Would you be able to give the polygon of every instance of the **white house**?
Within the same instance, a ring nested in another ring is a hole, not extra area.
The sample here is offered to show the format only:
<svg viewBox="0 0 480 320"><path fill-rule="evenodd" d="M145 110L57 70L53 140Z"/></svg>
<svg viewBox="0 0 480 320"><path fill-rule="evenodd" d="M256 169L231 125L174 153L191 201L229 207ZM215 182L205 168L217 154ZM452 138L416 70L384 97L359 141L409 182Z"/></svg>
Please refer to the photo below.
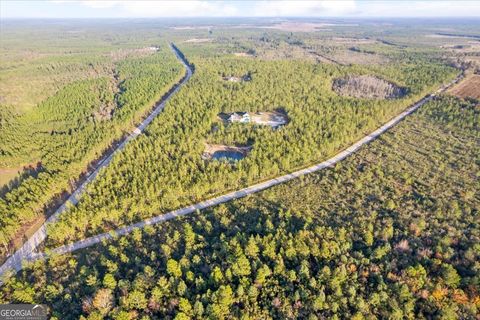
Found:
<svg viewBox="0 0 480 320"><path fill-rule="evenodd" d="M231 114L230 114L227 120L231 123L236 122L245 123L249 123L251 120L250 116L248 112L235 112Z"/></svg>

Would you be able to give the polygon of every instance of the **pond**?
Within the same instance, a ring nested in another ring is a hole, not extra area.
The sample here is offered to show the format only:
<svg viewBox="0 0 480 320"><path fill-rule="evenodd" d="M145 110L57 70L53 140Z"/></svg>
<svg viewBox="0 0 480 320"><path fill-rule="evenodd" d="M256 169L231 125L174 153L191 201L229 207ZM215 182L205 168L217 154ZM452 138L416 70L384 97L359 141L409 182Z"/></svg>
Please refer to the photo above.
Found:
<svg viewBox="0 0 480 320"><path fill-rule="evenodd" d="M219 160L236 161L243 159L246 156L241 152L237 151L219 150L217 151L216 151L211 155L211 159Z"/></svg>

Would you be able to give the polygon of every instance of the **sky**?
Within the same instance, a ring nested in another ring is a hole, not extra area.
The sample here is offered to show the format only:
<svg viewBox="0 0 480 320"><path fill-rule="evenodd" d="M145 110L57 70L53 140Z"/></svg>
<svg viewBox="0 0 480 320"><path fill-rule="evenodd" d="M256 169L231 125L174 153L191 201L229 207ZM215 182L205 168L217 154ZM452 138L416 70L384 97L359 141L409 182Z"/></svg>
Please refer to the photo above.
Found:
<svg viewBox="0 0 480 320"><path fill-rule="evenodd" d="M402 17L480 17L480 1L476 0L465 1L433 0L416 1L404 0L293 0L281 0L277 1L261 0L235 1L209 0L152 0L146 1L118 0L0 0L0 18L99 18L103 17L110 18L196 17L340 17L363 18Z"/></svg>

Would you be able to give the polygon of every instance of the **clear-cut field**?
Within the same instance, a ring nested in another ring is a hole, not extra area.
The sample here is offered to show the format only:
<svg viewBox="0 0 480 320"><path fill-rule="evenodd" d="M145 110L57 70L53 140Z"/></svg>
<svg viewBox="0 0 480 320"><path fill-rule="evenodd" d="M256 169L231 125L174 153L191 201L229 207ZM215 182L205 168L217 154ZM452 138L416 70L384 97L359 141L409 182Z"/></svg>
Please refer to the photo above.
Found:
<svg viewBox="0 0 480 320"><path fill-rule="evenodd" d="M374 76L365 75L357 76L348 75L347 77L335 79L333 83L333 90L342 96L348 96L358 98L381 99L393 99L400 98L406 94L406 89L398 86L392 83Z"/></svg>
<svg viewBox="0 0 480 320"><path fill-rule="evenodd" d="M466 78L451 90L450 93L451 93L458 97L465 98L469 98L480 99L480 75L472 75Z"/></svg>

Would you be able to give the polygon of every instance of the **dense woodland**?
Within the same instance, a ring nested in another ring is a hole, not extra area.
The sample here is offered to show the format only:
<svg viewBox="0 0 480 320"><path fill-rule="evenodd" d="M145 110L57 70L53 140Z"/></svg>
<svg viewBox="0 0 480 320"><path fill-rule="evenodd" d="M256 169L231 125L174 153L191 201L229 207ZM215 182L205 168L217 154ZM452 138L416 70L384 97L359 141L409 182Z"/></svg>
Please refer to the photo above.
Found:
<svg viewBox="0 0 480 320"><path fill-rule="evenodd" d="M406 59L382 68L363 66L344 66L321 64L300 60L281 60L244 59L225 55L213 58L208 56L220 48L218 44L206 50L202 46L185 44L178 46L195 66L195 75L167 104L166 108L147 129L147 133L131 143L127 147L89 188L79 205L73 208L50 228L47 246L51 247L105 231L195 202L213 195L287 172L324 159L376 128L412 103L435 89L443 82L454 77L457 71L439 62L425 60L424 54L408 54ZM375 74L409 90L404 99L386 100L359 99L339 96L332 89L333 79L351 74ZM218 122L217 114L221 112L244 111L268 111L282 108L289 117L289 124L277 130L246 125L225 126ZM252 145L252 150L246 158L234 164L201 159L205 142L222 143L229 145ZM235 83L222 80L225 75L242 76L249 73L252 80Z"/></svg>
<svg viewBox="0 0 480 320"><path fill-rule="evenodd" d="M449 97L442 97L426 105L412 116L355 155L329 169L242 199L160 225L136 231L130 235L77 253L52 258L47 262L38 262L8 281L2 288L2 301L47 303L52 309L54 318L119 319L259 318L310 319L332 318L373 319L475 319L480 307L480 241L478 178L480 171L478 153L472 153L480 143L480 113L477 105Z"/></svg>

